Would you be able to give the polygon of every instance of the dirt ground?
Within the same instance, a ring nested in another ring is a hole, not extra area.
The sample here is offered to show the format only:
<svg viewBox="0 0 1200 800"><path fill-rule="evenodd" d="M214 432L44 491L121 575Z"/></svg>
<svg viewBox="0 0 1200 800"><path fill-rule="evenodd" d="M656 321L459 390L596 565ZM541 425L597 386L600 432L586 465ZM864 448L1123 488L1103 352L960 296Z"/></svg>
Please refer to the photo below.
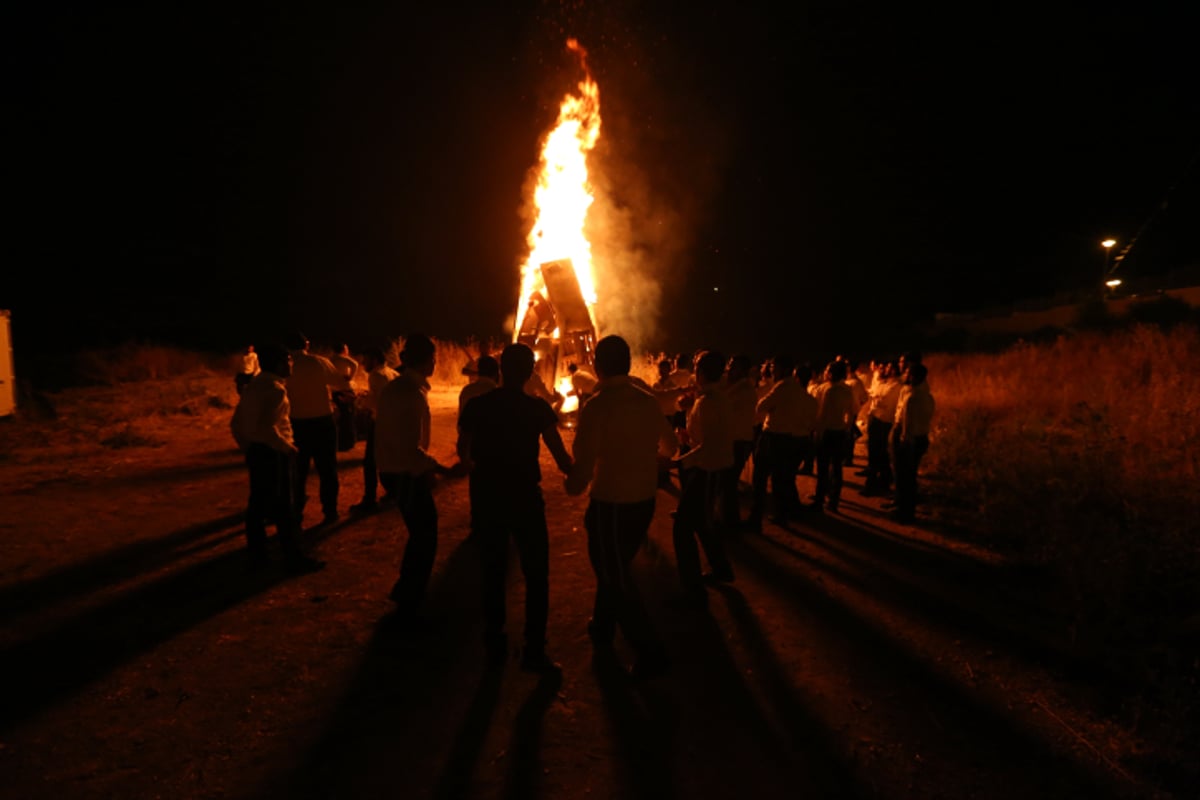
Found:
<svg viewBox="0 0 1200 800"><path fill-rule="evenodd" d="M19 440L0 461L0 664L7 675L0 728L0 786L12 798L373 797L719 798L734 797L1026 798L1175 796L1137 758L1146 748L1088 681L1063 666L1053 645L1039 577L943 532L926 516L915 527L892 524L849 469L841 512L729 542L737 582L711 590L707 612L681 603L670 536L673 493L661 491L649 545L635 564L653 617L673 661L668 675L633 684L611 660L596 656L585 632L594 585L581 524L585 499L567 497L546 453L543 457L552 558L549 651L564 666L560 676L537 677L509 665L490 671L483 664L477 554L466 539L468 506L465 480L441 482L436 492L441 524L437 565L426 608L434 629L416 635L396 629L388 596L406 534L396 510L352 518L345 510L361 497L361 444L340 458L342 522L305 533L326 570L298 577L246 569L241 524L247 481L227 428L228 410L167 418L105 448L88 441ZM455 394L434 393L434 453L452 462ZM520 631L524 595L514 563L509 596L510 631ZM320 511L312 502L305 523L314 527ZM811 478L799 477L802 497L812 492ZM630 659L618 638L618 660Z"/></svg>

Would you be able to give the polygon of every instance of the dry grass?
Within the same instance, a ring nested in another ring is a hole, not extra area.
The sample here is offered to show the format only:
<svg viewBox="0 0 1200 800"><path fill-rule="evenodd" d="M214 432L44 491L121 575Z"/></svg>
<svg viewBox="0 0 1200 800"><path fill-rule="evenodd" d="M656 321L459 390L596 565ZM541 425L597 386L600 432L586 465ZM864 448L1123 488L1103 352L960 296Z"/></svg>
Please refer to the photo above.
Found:
<svg viewBox="0 0 1200 800"><path fill-rule="evenodd" d="M927 463L933 504L990 544L1050 568L1066 585L1071 621L1067 635L1078 652L1112 659L1140 677L1163 671L1195 672L1186 662L1200 637L1200 611L1195 587L1200 576L1200 333L1194 325L1165 330L1144 325L1115 332L1083 334L1040 345L1020 345L996 355L938 355L927 358L937 409L933 441Z"/></svg>

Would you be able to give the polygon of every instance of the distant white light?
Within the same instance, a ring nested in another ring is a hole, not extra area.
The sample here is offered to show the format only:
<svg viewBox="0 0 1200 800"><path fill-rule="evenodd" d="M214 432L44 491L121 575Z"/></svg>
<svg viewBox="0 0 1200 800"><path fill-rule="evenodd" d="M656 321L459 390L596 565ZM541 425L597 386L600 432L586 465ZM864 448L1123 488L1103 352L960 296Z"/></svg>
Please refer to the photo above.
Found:
<svg viewBox="0 0 1200 800"><path fill-rule="evenodd" d="M1106 280L1105 285L1110 288L1115 288L1123 283L1120 279L1111 279L1107 281Z"/></svg>
<svg viewBox="0 0 1200 800"><path fill-rule="evenodd" d="M714 292L718 292L719 291L719 287L715 287L714 285L713 290Z"/></svg>
<svg viewBox="0 0 1200 800"><path fill-rule="evenodd" d="M1111 238L1102 241L1101 246L1107 249L1112 248L1116 244L1116 240Z"/></svg>

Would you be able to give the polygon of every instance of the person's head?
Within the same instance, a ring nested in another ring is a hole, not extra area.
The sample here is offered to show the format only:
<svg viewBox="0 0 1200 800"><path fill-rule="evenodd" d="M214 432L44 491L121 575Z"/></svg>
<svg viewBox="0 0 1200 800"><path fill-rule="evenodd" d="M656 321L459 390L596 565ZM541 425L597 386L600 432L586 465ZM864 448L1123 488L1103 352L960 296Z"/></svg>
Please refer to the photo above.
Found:
<svg viewBox="0 0 1200 800"><path fill-rule="evenodd" d="M918 386L926 381L927 375L927 369L922 363L915 363L910 365L905 375L905 382L912 386Z"/></svg>
<svg viewBox="0 0 1200 800"><path fill-rule="evenodd" d="M628 375L631 367L631 353L628 343L618 335L611 335L603 338L596 344L594 364L599 378L607 378ZM660 362L660 375L662 370Z"/></svg>
<svg viewBox="0 0 1200 800"><path fill-rule="evenodd" d="M386 358L381 347L369 347L363 354L363 361L365 368L370 371L386 365Z"/></svg>
<svg viewBox="0 0 1200 800"><path fill-rule="evenodd" d="M730 358L727 367L728 380L732 383L740 380L748 376L751 368L752 362L748 355L742 354L737 354Z"/></svg>
<svg viewBox="0 0 1200 800"><path fill-rule="evenodd" d="M412 370L425 377L430 377L433 373L436 361L436 347L432 339L422 334L412 334L406 338L400 354L400 365L405 370Z"/></svg>
<svg viewBox="0 0 1200 800"><path fill-rule="evenodd" d="M258 352L260 366L263 370L284 378L289 377L291 373L292 357L289 349L277 344L269 344L261 347Z"/></svg>
<svg viewBox="0 0 1200 800"><path fill-rule="evenodd" d="M657 363L657 370L660 378L665 380L670 374L673 367L673 363L670 359L664 358Z"/></svg>
<svg viewBox="0 0 1200 800"><path fill-rule="evenodd" d="M515 343L506 346L501 353L499 365L502 385L510 388L522 389L532 376L535 362L533 350L525 344Z"/></svg>
<svg viewBox="0 0 1200 800"><path fill-rule="evenodd" d="M480 378L487 378L497 382L500 380L500 365L496 358L489 355L483 355L478 359L476 372Z"/></svg>
<svg viewBox="0 0 1200 800"><path fill-rule="evenodd" d="M725 357L719 351L702 351L695 363L696 377L699 385L704 386L719 383L724 372L725 364Z"/></svg>
<svg viewBox="0 0 1200 800"><path fill-rule="evenodd" d="M835 383L841 382L845 380L847 375L847 364L844 360L839 362L835 360L829 364L827 371L828 378L830 382Z"/></svg>
<svg viewBox="0 0 1200 800"><path fill-rule="evenodd" d="M286 348L294 352L306 352L310 344L308 338L302 333L297 331L288 335L285 341Z"/></svg>
<svg viewBox="0 0 1200 800"><path fill-rule="evenodd" d="M692 357L691 357L684 353L680 353L675 356L675 361L674 365L676 369L686 370L690 370L692 366Z"/></svg>
<svg viewBox="0 0 1200 800"><path fill-rule="evenodd" d="M255 354L255 346L252 344L246 346L245 351L246 355Z"/></svg>
<svg viewBox="0 0 1200 800"><path fill-rule="evenodd" d="M898 362L898 367L901 375L907 372L912 365L922 363L922 356L919 351L911 350L900 355Z"/></svg>
<svg viewBox="0 0 1200 800"><path fill-rule="evenodd" d="M574 362L568 363L567 369L568 373L574 375L578 370L578 366Z"/></svg>
<svg viewBox="0 0 1200 800"><path fill-rule="evenodd" d="M810 365L806 364L802 364L795 368L795 375L796 379L802 386L806 386L810 383L812 376L812 369Z"/></svg>
<svg viewBox="0 0 1200 800"><path fill-rule="evenodd" d="M774 356L774 363L773 378L778 381L782 381L792 376L795 370L795 362L791 355L784 354Z"/></svg>

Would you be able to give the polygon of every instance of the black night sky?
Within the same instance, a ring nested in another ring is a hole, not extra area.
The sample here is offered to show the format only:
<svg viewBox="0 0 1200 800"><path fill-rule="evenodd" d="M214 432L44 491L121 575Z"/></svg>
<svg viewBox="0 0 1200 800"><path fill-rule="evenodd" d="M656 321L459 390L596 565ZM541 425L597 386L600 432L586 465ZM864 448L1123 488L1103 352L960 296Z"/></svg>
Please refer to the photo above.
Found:
<svg viewBox="0 0 1200 800"><path fill-rule="evenodd" d="M83 347L134 338L227 349L300 328L318 344L344 340L357 348L416 329L449 338L499 336L515 302L526 227L520 216L523 185L562 96L581 76L564 40L578 37L600 86L604 129L594 168L606 202L627 221L625 243L661 290L653 347L787 348L799 353L886 347L909 324L936 311L962 310L1095 285L1103 265L1102 237L1127 242L1176 187L1124 266L1129 273L1157 274L1200 261L1200 167L1187 168L1200 148L1200 76L1191 18L1140 3L1099 3L1086 12L961 4L952 12L902 5L642 2L603 3L369 4L356 9L206 4L34 4L6 15L9 226L0 307L11 308L18 352Z"/></svg>

